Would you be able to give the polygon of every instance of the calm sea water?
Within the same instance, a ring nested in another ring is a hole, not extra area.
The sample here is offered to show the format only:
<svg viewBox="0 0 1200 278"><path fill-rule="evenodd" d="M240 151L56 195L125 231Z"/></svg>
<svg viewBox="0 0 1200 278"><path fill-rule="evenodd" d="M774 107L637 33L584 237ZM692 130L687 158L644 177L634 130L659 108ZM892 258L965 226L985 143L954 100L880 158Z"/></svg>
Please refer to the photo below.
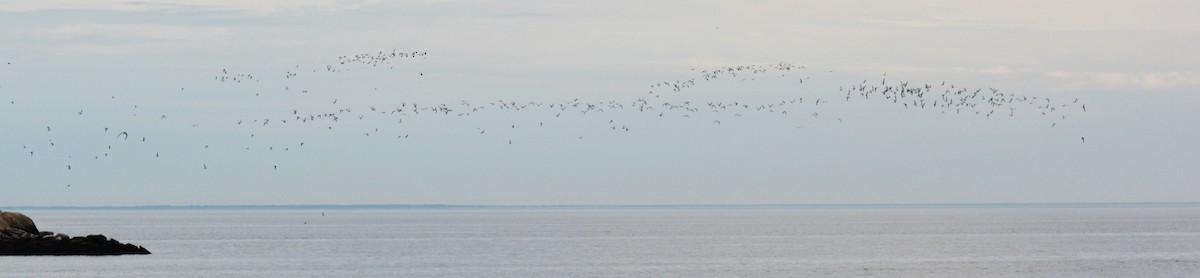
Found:
<svg viewBox="0 0 1200 278"><path fill-rule="evenodd" d="M147 247L153 255L94 257L0 257L1 276L28 277L235 277L374 276L397 277L532 277L625 276L654 277L938 276L949 277L1008 276L1089 277L1200 276L1200 209L1191 208L904 208L772 209L768 208L432 209L330 210L301 209L277 210L25 210L42 229L77 235L97 233Z"/></svg>

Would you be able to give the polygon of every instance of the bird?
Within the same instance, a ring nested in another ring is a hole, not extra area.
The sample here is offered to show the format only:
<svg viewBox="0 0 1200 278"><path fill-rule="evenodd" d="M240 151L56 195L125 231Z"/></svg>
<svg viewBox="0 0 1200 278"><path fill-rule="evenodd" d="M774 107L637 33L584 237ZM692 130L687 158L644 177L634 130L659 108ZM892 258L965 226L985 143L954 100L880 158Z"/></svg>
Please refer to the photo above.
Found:
<svg viewBox="0 0 1200 278"><path fill-rule="evenodd" d="M841 93L834 96L819 95L809 99L816 99L811 106L804 106L803 98L786 99L782 101L765 101L760 104L736 101L729 103L709 102L707 108L700 101L693 103L694 99L679 99L686 96L673 99L669 96L660 101L656 97L665 90L691 90L699 88L707 81L730 79L755 80L755 77L775 76L777 73L784 77L783 72L802 68L785 63L778 64L736 65L709 69L697 68L691 69L696 76L676 78L667 82L659 82L650 86L650 91L656 98L629 100L613 99L592 101L576 99L569 101L540 102L532 101L526 103L510 100L498 100L486 105L472 105L463 100L461 105L436 104L423 106L408 102L403 102L394 110L381 109L377 111L377 107L386 107L383 99L372 100L369 114L360 114L358 124L368 124L383 117L395 117L386 119L407 125L409 117L420 112L429 112L434 115L450 115L450 109L462 109L464 113L455 113L459 116L494 117L501 119L509 115L497 114L520 110L520 114L532 110L541 109L545 118L553 114L557 118L562 119L561 114L567 114L567 119L580 119L572 116L570 112L578 111L586 115L580 117L593 117L588 122L595 120L601 122L601 117L610 117L609 125L597 125L598 128L608 127L614 131L618 130L629 131L628 126L615 124L615 118L621 118L631 126L636 124L626 119L635 119L623 114L632 111L636 113L642 112L646 118L658 113L658 121L666 122L677 116L665 117L665 112L672 112L689 121L703 121L709 118L715 124L728 127L754 119L752 113L770 113L779 117L815 119L821 119L816 111L806 111L801 108L829 108L834 109L847 106L841 102L826 101L822 98L842 99ZM909 109L902 113L921 113L935 110L915 108L926 108L926 102L933 103L932 107L946 115L945 111L960 112L955 115L970 115L987 116L991 114L988 110L1001 110L1010 107L1010 116L1024 112L1032 114L1040 113L1055 118L1062 118L1065 126L1069 125L1065 115L1068 106L1074 106L1064 101L1055 103L1038 96L1001 92L997 89L987 88L983 90L970 89L943 81L940 88L936 83L912 86L908 83L892 75L893 82L867 80L855 81L839 85L839 92L844 92L847 105L857 101L878 101L882 104L888 104L898 108L902 106ZM289 145L293 142L271 142L274 133L264 130L268 128L277 130L285 128L297 128L302 125L310 125L315 129L319 129L319 125L327 125L330 136L349 134L357 136L358 132L336 133L332 126L339 125L339 129L343 128L346 121L338 121L339 116L344 118L354 114L350 110L369 109L357 106L360 99L356 97L340 103L338 98L323 98L310 100L318 105L329 101L338 107L320 106L297 106L293 109L272 110L287 102L267 103L261 107L252 107L254 116L243 114L227 115L229 118L213 117L215 119L222 119L218 125L229 125L224 127L218 126L215 130L233 131L239 137L249 133L255 143L265 143L269 150L273 150L273 144ZM401 61L401 57L405 58L424 57L422 52L404 52L393 50L391 52L383 51L376 53L357 54L337 57L339 64L332 64L325 69L331 72L347 72L354 68L348 67L350 63L373 66ZM231 86L236 81L260 80L248 74L238 74L236 69L232 71L221 69L223 75L216 78L222 82L229 77ZM74 110L80 117L85 110L91 110L90 115L103 115L106 110L90 107L67 109L64 114ZM134 128L118 125L117 129L132 129L141 136L154 136L153 132L144 126ZM818 110L826 113L825 119L836 119L839 124L844 120L838 117L847 117L843 112ZM363 134L371 138L382 137L390 138L388 130L376 128L373 132ZM58 131L49 134L68 133L73 125L54 122L42 123L60 126ZM732 115L739 118L728 126L722 124L725 115ZM281 84L277 83L263 88L277 88L281 86L290 92L297 92L303 90L290 91L290 84ZM262 149L259 145L245 146L246 154L253 154L252 150L257 151ZM288 67L287 78L298 77L290 80L302 79L289 70L307 71ZM265 91L262 98L247 103L259 103L272 94ZM571 127L570 123L554 122L553 127ZM205 138L204 129L194 129L198 138ZM110 147L110 151L115 157L120 157L121 147L114 150ZM125 140L129 139L129 133L122 131L117 137ZM162 115L162 125L173 124ZM503 122L493 122L492 128L502 127ZM408 138L408 134L397 134L396 139ZM43 152L41 157L54 156L53 152ZM306 115L298 115L298 109L306 109ZM258 119L243 125L245 118ZM476 128L481 136L487 131L482 128ZM154 143L169 141L161 136ZM422 114L420 120L435 120ZM497 136L505 132L500 129L492 133ZM516 132L514 123L509 122L511 131ZM836 103L825 107L819 106L820 103ZM188 155L172 155L168 160ZM178 115L171 117L183 119L188 115ZM544 122L533 119L538 122L538 127L544 127ZM1052 127L1056 126L1058 119L1052 119ZM1076 97L1071 103L1082 104ZM233 125L234 121L227 121L227 119L236 119L237 126ZM265 134L261 137L256 137L253 133ZM797 129L803 128L803 125L793 125ZM527 147L537 147L537 145L523 144ZM507 144L511 145L514 139L508 139ZM371 84L362 84L367 88L372 88ZM470 130L471 126L465 126L461 129ZM261 82L266 83L271 81L264 78ZM802 80L808 78L801 75L798 79ZM1086 111L1086 106L1081 105L1081 110ZM267 125L268 121L276 123L275 125ZM155 158L160 157L160 153L156 151ZM260 113L276 113L259 116ZM193 121L194 125L196 128L200 123ZM786 76L795 77L791 72ZM298 152L307 148L299 147ZM186 89L178 85L182 92ZM118 103L112 95L113 103ZM291 110L292 114L286 114L287 110ZM1081 142L1086 142L1085 138L1081 137ZM207 169L207 165L203 163L203 169ZM377 115L372 112L379 112L383 115ZM105 135L109 128L104 127ZM1034 108L1025 110L1025 106ZM129 108L122 103L122 108ZM49 133L51 126L46 126ZM67 165L69 170L74 165ZM324 109L328 111L311 111ZM579 140L584 137L576 135ZM273 169L277 169L277 165L273 165ZM374 117L364 117L370 114ZM144 143L146 137L141 137ZM318 138L313 140L321 140L325 138ZM299 146L305 146L300 141ZM423 71L418 74L423 76ZM298 69L301 65L295 65ZM593 116L599 114L605 116ZM148 142L142 145L152 144ZM324 144L318 144L318 148ZM243 96L248 98L249 94Z"/></svg>

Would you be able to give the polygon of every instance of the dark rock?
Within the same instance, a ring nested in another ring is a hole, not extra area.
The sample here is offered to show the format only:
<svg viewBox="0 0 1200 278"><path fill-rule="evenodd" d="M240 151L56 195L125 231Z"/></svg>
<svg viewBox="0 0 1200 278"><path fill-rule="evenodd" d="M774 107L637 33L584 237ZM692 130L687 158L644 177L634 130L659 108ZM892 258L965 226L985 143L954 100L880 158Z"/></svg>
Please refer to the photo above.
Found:
<svg viewBox="0 0 1200 278"><path fill-rule="evenodd" d="M107 240L106 236L100 235L89 235L84 237L84 239L90 242L103 242Z"/></svg>
<svg viewBox="0 0 1200 278"><path fill-rule="evenodd" d="M90 235L82 237L70 237L64 234L47 231L38 231L32 220L20 213L8 212L0 212L0 255L113 255L136 254L151 254L148 250L140 246L119 242L102 235Z"/></svg>
<svg viewBox="0 0 1200 278"><path fill-rule="evenodd" d="M36 236L29 236L18 238L8 237L0 238L0 255L115 255L138 254L151 254L148 250L143 247L117 241L101 235L91 235L83 237L77 237L67 238L63 235L46 237Z"/></svg>

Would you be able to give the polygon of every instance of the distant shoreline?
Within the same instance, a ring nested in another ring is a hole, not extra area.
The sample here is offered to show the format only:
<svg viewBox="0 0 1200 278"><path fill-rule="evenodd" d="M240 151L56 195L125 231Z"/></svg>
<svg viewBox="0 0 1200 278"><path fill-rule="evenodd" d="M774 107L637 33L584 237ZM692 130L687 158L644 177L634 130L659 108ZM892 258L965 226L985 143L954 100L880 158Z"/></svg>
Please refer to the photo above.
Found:
<svg viewBox="0 0 1200 278"><path fill-rule="evenodd" d="M460 205L438 204L346 204L304 205L300 204L280 205L147 205L125 206L22 206L0 207L3 211L38 210L415 210L472 209L925 209L948 208L1119 208L1161 208L1184 207L1200 207L1200 202L1092 202L1090 203L912 203L874 204L757 204L753 205L735 204L704 204L630 205Z"/></svg>

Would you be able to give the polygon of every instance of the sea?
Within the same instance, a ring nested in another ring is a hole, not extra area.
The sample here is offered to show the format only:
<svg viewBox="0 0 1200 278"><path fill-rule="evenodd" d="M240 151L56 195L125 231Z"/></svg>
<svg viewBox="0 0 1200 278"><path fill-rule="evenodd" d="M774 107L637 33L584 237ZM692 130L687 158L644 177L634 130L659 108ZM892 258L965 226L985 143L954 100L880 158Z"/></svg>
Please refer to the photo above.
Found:
<svg viewBox="0 0 1200 278"><path fill-rule="evenodd" d="M0 256L1 277L1057 277L1200 277L1200 204L1064 204L708 206L559 206L537 207L452 206L228 206L15 209L32 217L41 229L73 235L102 234L122 242L144 246L154 254L114 256Z"/></svg>

